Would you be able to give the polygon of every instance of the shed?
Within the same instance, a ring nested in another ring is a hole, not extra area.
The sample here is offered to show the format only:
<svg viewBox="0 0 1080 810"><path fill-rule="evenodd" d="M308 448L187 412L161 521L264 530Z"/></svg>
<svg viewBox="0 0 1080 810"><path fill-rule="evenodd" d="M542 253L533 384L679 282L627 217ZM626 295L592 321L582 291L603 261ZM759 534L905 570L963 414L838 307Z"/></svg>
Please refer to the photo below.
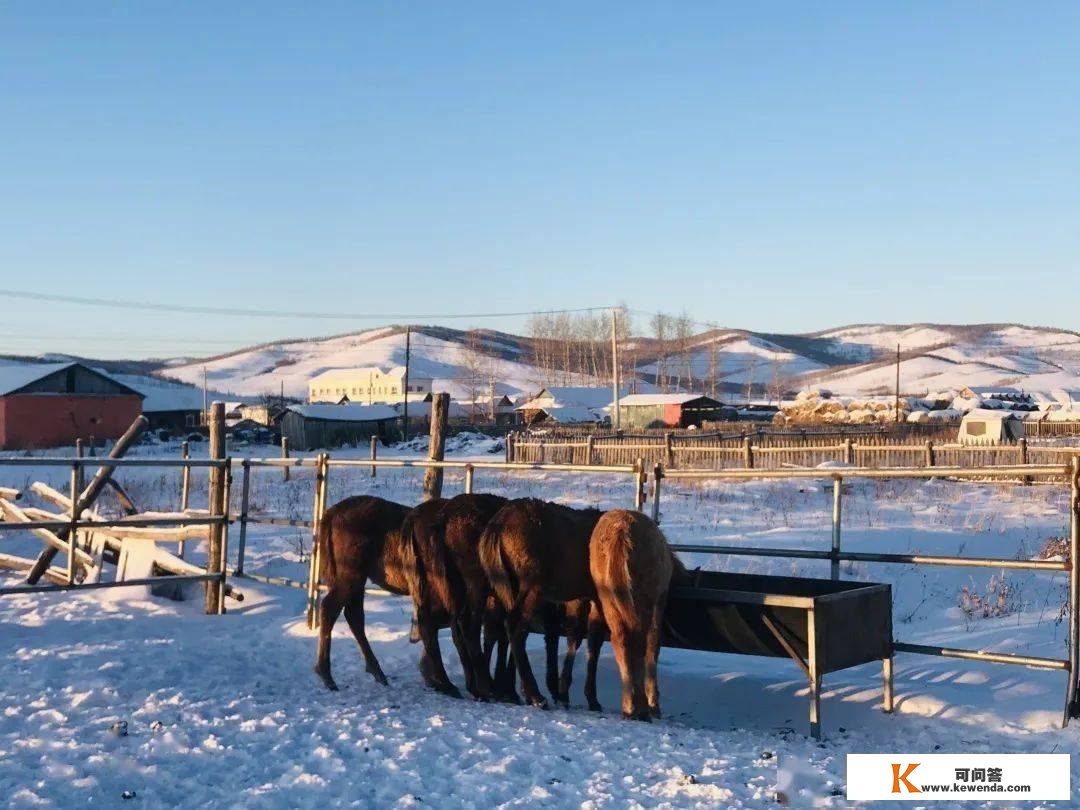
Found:
<svg viewBox="0 0 1080 810"><path fill-rule="evenodd" d="M155 378L147 375L120 374L113 378L144 395L141 413L148 418L148 428L153 431L167 431L174 435L181 435L198 429L202 423L202 415L205 399L220 399L218 394L208 395L200 388L188 384Z"/></svg>
<svg viewBox="0 0 1080 810"><path fill-rule="evenodd" d="M722 418L723 404L717 400L704 395L667 393L669 394L636 394L620 397L619 404L620 425L625 429L640 429L670 427L675 428L700 427L703 421L718 421Z"/></svg>
<svg viewBox="0 0 1080 810"><path fill-rule="evenodd" d="M374 405L314 403L288 406L281 420L281 436L288 438L291 447L310 449L336 447L346 444L355 444L376 435L384 442L399 439L398 413L390 405Z"/></svg>
<svg viewBox="0 0 1080 810"><path fill-rule="evenodd" d="M1017 441L1024 436L1024 421L1009 411L981 409L974 409L964 416L961 422L958 438L959 443L963 445L996 445Z"/></svg>
<svg viewBox="0 0 1080 810"><path fill-rule="evenodd" d="M114 439L122 435L141 412L143 394L100 371L76 362L62 363L16 363L0 365L0 450L46 448L73 444L77 438Z"/></svg>

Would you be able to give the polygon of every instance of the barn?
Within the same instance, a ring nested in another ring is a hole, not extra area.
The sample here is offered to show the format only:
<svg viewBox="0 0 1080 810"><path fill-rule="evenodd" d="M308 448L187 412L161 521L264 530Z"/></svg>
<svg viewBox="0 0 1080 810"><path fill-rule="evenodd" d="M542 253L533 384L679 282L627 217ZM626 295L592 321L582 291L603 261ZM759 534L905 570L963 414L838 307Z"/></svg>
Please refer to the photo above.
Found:
<svg viewBox="0 0 1080 810"><path fill-rule="evenodd" d="M710 397L701 395L668 393L669 394L634 394L619 398L620 425L625 429L639 429L669 427L673 428L700 427L703 421L716 421L722 418L723 403Z"/></svg>
<svg viewBox="0 0 1080 810"><path fill-rule="evenodd" d="M18 450L55 447L74 444L76 438L115 439L122 435L141 413L143 394L103 373L76 362L62 363L16 363L0 365L0 450Z"/></svg>
<svg viewBox="0 0 1080 810"><path fill-rule="evenodd" d="M384 442L399 439L399 414L390 405L374 405L313 403L302 405L292 405L287 408L281 420L281 433L293 448L306 449L337 447L348 444L355 444L376 435Z"/></svg>

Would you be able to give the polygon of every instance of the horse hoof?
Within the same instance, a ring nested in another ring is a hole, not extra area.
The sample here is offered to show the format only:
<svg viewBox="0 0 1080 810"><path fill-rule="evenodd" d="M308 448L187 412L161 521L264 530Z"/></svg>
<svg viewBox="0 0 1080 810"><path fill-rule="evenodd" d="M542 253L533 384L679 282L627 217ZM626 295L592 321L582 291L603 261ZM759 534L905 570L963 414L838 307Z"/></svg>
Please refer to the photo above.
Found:
<svg viewBox="0 0 1080 810"><path fill-rule="evenodd" d="M649 708L649 716L653 719L659 719L663 716L660 709L658 706L654 706Z"/></svg>
<svg viewBox="0 0 1080 810"><path fill-rule="evenodd" d="M327 672L321 672L317 666L314 670L316 674L320 679L326 688L331 691L339 691L339 688L331 675Z"/></svg>
<svg viewBox="0 0 1080 810"><path fill-rule="evenodd" d="M371 672L372 676L376 682L383 686L389 686L389 682L386 676L381 672Z"/></svg>
<svg viewBox="0 0 1080 810"><path fill-rule="evenodd" d="M595 712L602 712L603 710L602 705L597 702L598 701L593 700L588 702L588 710Z"/></svg>
<svg viewBox="0 0 1080 810"><path fill-rule="evenodd" d="M440 693L455 699L462 699L462 694L453 684L441 684L439 685L435 685L435 690Z"/></svg>
<svg viewBox="0 0 1080 810"><path fill-rule="evenodd" d="M542 710L548 710L549 705L546 699L541 696L536 696L532 698L529 698L528 703L533 706Z"/></svg>

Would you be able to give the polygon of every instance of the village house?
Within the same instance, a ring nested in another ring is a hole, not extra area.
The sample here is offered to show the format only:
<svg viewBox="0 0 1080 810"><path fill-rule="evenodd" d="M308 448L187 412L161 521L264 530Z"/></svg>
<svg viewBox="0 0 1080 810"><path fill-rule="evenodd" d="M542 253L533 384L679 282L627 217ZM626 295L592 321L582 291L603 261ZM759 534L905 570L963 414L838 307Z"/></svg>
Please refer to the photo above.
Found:
<svg viewBox="0 0 1080 810"><path fill-rule="evenodd" d="M293 448L304 450L339 447L343 445L354 445L376 435L383 443L400 438L399 415L393 407L383 404L374 405L314 403L287 407L280 421L281 434Z"/></svg>
<svg viewBox="0 0 1080 810"><path fill-rule="evenodd" d="M142 412L143 394L103 373L76 362L63 363L17 363L0 365L0 450L19 450L73 445L76 439L115 439L122 435Z"/></svg>
<svg viewBox="0 0 1080 810"><path fill-rule="evenodd" d="M550 421L561 424L588 423L597 423L610 418L606 414L612 399L612 389L608 387L547 387L540 390L535 396L514 408L521 416L521 420L526 426Z"/></svg>
<svg viewBox="0 0 1080 810"><path fill-rule="evenodd" d="M308 402L350 403L365 404L404 402L405 398L405 380L406 370L404 366L397 366L385 371L378 367L327 370L309 380ZM408 401L421 400L432 392L433 378L410 369L408 376Z"/></svg>
<svg viewBox="0 0 1080 810"><path fill-rule="evenodd" d="M725 408L721 402L710 397L697 394L671 393L633 394L620 398L618 405L621 428L628 430L669 427L676 428L701 427L703 421L717 421L721 419Z"/></svg>

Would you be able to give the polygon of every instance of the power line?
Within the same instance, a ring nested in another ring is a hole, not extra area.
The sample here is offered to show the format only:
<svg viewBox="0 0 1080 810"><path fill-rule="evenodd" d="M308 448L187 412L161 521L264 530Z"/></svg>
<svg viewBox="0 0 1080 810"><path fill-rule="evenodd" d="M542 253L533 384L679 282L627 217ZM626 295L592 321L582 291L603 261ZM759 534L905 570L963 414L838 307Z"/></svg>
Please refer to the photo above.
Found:
<svg viewBox="0 0 1080 810"><path fill-rule="evenodd" d="M345 313L202 306L142 301L124 301L15 290L0 290L0 296L9 298L129 310L138 309L190 314L269 318L293 318L335 320L435 320L491 318L603 311L611 307L589 307L503 312L420 314L398 313Z"/></svg>

